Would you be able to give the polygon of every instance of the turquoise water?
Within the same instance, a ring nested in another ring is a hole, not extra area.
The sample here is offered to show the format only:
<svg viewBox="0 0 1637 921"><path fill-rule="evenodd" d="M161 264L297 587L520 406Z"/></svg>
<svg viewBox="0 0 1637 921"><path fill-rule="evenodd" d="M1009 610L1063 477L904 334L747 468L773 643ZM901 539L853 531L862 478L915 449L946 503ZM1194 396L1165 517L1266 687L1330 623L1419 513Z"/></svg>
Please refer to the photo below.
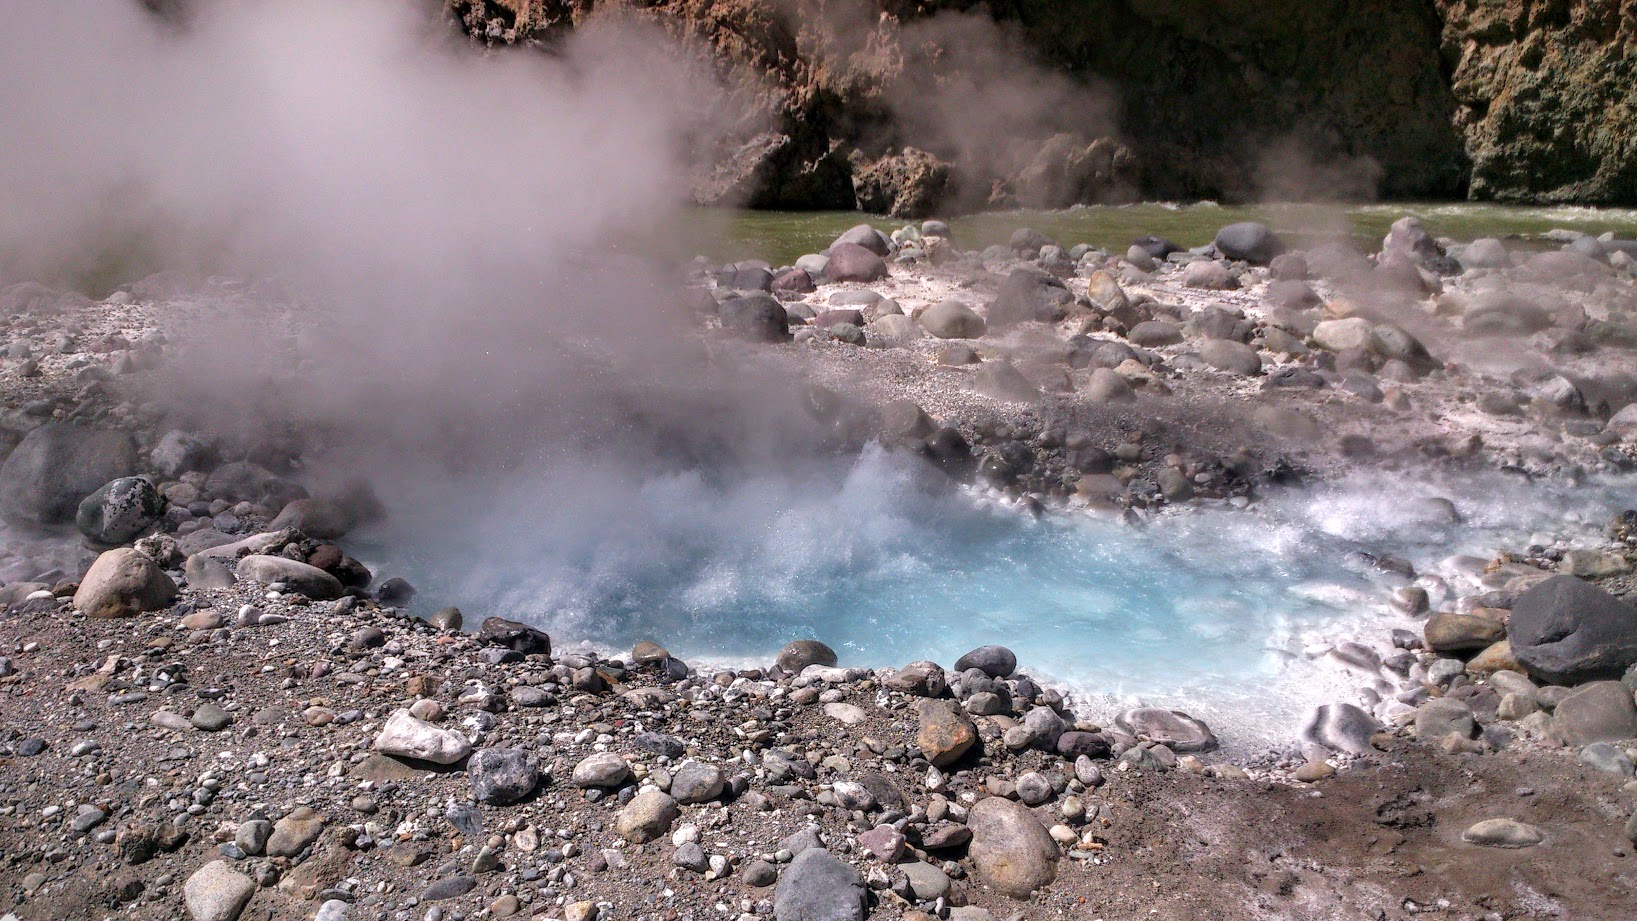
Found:
<svg viewBox="0 0 1637 921"><path fill-rule="evenodd" d="M619 652L652 638L691 662L764 663L788 639L814 636L837 648L845 665L896 666L927 657L948 665L964 651L987 642L1012 646L1026 670L1072 686L1095 711L1138 699L1179 705L1255 736L1284 734L1315 704L1344 697L1357 681L1319 654L1328 643L1359 637L1378 643L1392 626L1416 627L1381 604L1395 582L1356 561L1357 551L1402 554L1425 569L1457 549L1482 552L1527 545L1530 524L1548 520L1589 534L1616 511L1624 489L1534 486L1498 476L1455 485L1353 480L1317 491L1280 493L1246 511L1206 508L1129 525L1068 512L1036 519L927 479L904 462L873 450L849 465L784 471L724 484L695 472L632 481L625 473L533 471L508 484L448 484L461 506L456 519L431 495L410 503L431 518L400 515L379 546L413 548L392 558L372 560L382 575L403 575L422 588L421 605L462 607L470 625L492 613L540 625L564 648L581 641ZM1457 527L1430 522L1422 499L1452 495L1467 519Z"/></svg>

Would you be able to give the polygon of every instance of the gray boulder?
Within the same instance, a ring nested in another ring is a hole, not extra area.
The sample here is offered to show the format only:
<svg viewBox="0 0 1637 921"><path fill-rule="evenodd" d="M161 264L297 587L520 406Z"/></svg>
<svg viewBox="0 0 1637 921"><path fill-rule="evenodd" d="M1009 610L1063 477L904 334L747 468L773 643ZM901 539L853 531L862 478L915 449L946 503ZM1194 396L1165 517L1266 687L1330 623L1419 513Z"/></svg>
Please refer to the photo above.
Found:
<svg viewBox="0 0 1637 921"><path fill-rule="evenodd" d="M1439 741L1452 734L1464 738L1471 738L1476 728L1476 722L1471 708L1459 700L1446 697L1430 700L1416 709L1414 734L1420 740Z"/></svg>
<svg viewBox="0 0 1637 921"><path fill-rule="evenodd" d="M928 334L941 339L970 339L982 337L987 332L987 325L983 317L967 306L957 301L946 300L932 306L921 312L917 321Z"/></svg>
<svg viewBox="0 0 1637 921"><path fill-rule="evenodd" d="M718 314L724 329L736 337L747 341L776 343L786 341L790 338L788 312L773 296L762 292L756 292L742 297L733 297L723 301L718 307Z"/></svg>
<svg viewBox="0 0 1637 921"><path fill-rule="evenodd" d="M1637 708L1632 691L1619 681L1598 681L1586 685L1574 691L1557 704L1552 722L1554 734L1566 745L1581 747L1597 742L1612 742L1637 738Z"/></svg>
<svg viewBox="0 0 1637 921"><path fill-rule="evenodd" d="M1007 276L987 310L987 322L991 328L1002 329L1026 322L1058 322L1066 316L1075 299L1064 283L1054 275L1032 266L1023 266L1015 269Z"/></svg>
<svg viewBox="0 0 1637 921"><path fill-rule="evenodd" d="M309 564L279 556L257 554L244 557L238 561L236 573L240 578L247 579L267 585L281 583L290 591L318 600L328 600L338 598L343 594L343 585L333 575Z"/></svg>
<svg viewBox="0 0 1637 921"><path fill-rule="evenodd" d="M867 248L853 243L841 242L832 246L822 277L827 282L835 283L848 282L868 283L888 277L888 268L881 256Z"/></svg>
<svg viewBox="0 0 1637 921"><path fill-rule="evenodd" d="M1015 653L1002 645L987 645L973 649L956 660L955 669L958 673L975 667L991 678L1005 678L1014 673L1017 667L1017 659Z"/></svg>
<svg viewBox="0 0 1637 921"><path fill-rule="evenodd" d="M1201 344L1198 349L1199 356L1213 368L1231 374L1242 376L1254 376L1260 374L1262 369L1262 362L1255 349L1242 343L1223 339L1212 339Z"/></svg>
<svg viewBox="0 0 1637 921"><path fill-rule="evenodd" d="M775 921L863 921L868 909L865 882L857 870L822 848L812 847L801 852L781 874L775 893L774 906Z"/></svg>
<svg viewBox="0 0 1637 921"><path fill-rule="evenodd" d="M1604 678L1617 678L1637 661L1637 611L1591 583L1575 577L1559 575L1545 580L1525 591L1514 604L1507 631L1514 656L1535 680L1557 684L1574 684Z"/></svg>
<svg viewBox="0 0 1637 921"><path fill-rule="evenodd" d="M1216 235L1214 242L1216 249L1226 258L1262 265L1268 263L1284 250L1282 243L1267 225L1256 222L1239 222L1222 227Z"/></svg>
<svg viewBox="0 0 1637 921"><path fill-rule="evenodd" d="M1477 296L1461 317L1462 328L1472 336L1518 336L1527 335L1549 327L1553 320L1547 311L1515 294L1503 292L1487 292Z"/></svg>
<svg viewBox="0 0 1637 921"><path fill-rule="evenodd" d="M485 748L474 753L467 764L475 801L488 805L507 805L523 799L533 792L539 781L538 769L529 753L521 748Z"/></svg>
<svg viewBox="0 0 1637 921"><path fill-rule="evenodd" d="M17 445L0 468L0 515L13 524L34 528L72 521L83 499L106 483L136 472L137 456L134 444L125 433L52 422L33 430Z"/></svg>
<svg viewBox="0 0 1637 921"><path fill-rule="evenodd" d="M890 242L885 236L867 223L856 225L840 235L831 245L832 252L837 245L846 244L857 245L880 257L886 257L890 251Z"/></svg>
<svg viewBox="0 0 1637 921"><path fill-rule="evenodd" d="M94 543L104 545L117 545L129 542L153 527L164 512L165 501L152 482L143 477L123 477L106 483L80 502L75 519L76 528Z"/></svg>
<svg viewBox="0 0 1637 921"><path fill-rule="evenodd" d="M793 641L783 646L776 659L776 664L788 673L798 675L809 665L835 666L838 660L835 651L825 644L816 640L806 639Z"/></svg>
<svg viewBox="0 0 1637 921"><path fill-rule="evenodd" d="M1383 730L1383 725L1360 707L1346 702L1319 706L1301 732L1301 740L1318 744L1334 750L1359 755L1367 754L1372 750L1371 738Z"/></svg>

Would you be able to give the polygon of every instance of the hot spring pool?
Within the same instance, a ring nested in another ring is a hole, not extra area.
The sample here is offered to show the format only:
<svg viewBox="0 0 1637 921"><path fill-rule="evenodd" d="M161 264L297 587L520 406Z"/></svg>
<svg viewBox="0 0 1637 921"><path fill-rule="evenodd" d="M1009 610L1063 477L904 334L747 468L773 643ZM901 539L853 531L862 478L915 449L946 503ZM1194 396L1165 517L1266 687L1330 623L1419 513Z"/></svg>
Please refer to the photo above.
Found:
<svg viewBox="0 0 1637 921"><path fill-rule="evenodd" d="M1102 715L1137 701L1186 708L1239 740L1288 741L1312 705L1347 698L1360 682L1322 651L1349 638L1385 647L1390 626L1417 626L1384 605L1395 578L1362 562L1361 553L1402 555L1423 572L1453 573L1440 562L1455 553L1524 547L1539 530L1588 541L1622 507L1628 483L1533 483L1500 472L1458 481L1416 483L1380 475L1272 494L1248 509L1190 508L1131 525L1066 511L1035 519L970 492L954 491L884 451L869 451L848 465L716 482L699 473L634 479L619 471L521 474L506 482L447 483L459 506L423 494L393 516L391 530L373 535L375 572L406 577L420 589L417 607L461 606L470 625L491 613L540 625L561 649L581 643L619 651L651 638L692 663L766 663L787 640L812 636L837 648L843 664L874 667L927 658L947 665L972 646L995 642L1014 648L1025 671L1071 688L1083 710ZM1432 496L1453 499L1463 519L1452 524L1427 512Z"/></svg>

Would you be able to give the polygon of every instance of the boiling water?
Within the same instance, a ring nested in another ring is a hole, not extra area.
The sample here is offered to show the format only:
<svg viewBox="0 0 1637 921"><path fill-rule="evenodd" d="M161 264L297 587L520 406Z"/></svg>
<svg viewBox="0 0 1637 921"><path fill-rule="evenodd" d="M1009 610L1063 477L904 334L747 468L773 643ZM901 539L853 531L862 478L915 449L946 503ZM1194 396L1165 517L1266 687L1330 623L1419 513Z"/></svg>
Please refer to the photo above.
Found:
<svg viewBox="0 0 1637 921"><path fill-rule="evenodd" d="M843 664L876 668L926 658L946 664L977 644L1001 643L1014 649L1027 672L1072 687L1084 708L1100 715L1138 701L1188 708L1239 740L1286 741L1311 705L1350 697L1352 678L1322 652L1330 644L1355 637L1383 646L1390 626L1416 627L1383 604L1395 582L1362 560L1361 553L1402 555L1427 572L1455 552L1525 547L1541 522L1586 540L1621 506L1622 484L1532 484L1501 474L1439 484L1365 478L1271 496L1247 509L1193 508L1130 525L1063 510L1039 519L942 484L909 461L873 449L852 462L720 482L696 472L633 480L625 473L535 471L508 484L448 484L459 510L423 496L376 545L396 555L373 560L383 575L404 575L421 588L421 606L459 605L470 623L491 614L527 621L548 630L560 648L582 642L616 651L650 638L694 663L767 663L780 644L812 636L838 649ZM1460 524L1438 523L1426 499L1452 497L1463 516Z"/></svg>

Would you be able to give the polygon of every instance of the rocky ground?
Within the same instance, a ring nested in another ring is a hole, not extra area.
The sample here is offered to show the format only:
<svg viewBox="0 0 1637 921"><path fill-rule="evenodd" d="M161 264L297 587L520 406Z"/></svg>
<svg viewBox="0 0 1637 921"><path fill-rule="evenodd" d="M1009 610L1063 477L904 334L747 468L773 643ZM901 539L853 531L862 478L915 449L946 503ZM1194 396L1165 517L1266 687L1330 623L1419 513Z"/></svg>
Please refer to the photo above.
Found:
<svg viewBox="0 0 1637 921"><path fill-rule="evenodd" d="M55 918L774 918L778 921L879 918L1624 918L1637 912L1633 809L1637 614L1629 605L1637 526L1617 515L1601 547L1544 544L1420 573L1387 558L1405 630L1328 651L1359 674L1358 696L1322 709L1289 749L1233 763L1199 720L1151 707L1092 723L1001 646L974 650L959 661L863 671L799 636L761 668L716 672L677 660L653 642L607 658L480 612L407 616L413 586L374 575L348 551L351 535L382 510L367 489L321 484L269 446L167 425L176 416L152 395L176 344L164 318L191 309L172 279L158 277L96 303L27 284L6 289L5 419L16 440L0 473L0 508L9 524L0 590L0 902L16 919ZM1020 230L1012 247L967 254L935 222L888 237L864 226L795 267L695 265L691 301L711 353L803 373L817 384L815 413L862 418L883 439L1037 507L1140 515L1190 502L1254 503L1266 482L1372 467L1500 466L1528 476L1581 477L1627 470L1633 285L1623 244L1584 238L1541 251L1433 241L1407 220L1374 258L1332 249L1289 254L1260 226L1232 226L1199 253L1144 239L1123 255L1061 246Z"/></svg>

